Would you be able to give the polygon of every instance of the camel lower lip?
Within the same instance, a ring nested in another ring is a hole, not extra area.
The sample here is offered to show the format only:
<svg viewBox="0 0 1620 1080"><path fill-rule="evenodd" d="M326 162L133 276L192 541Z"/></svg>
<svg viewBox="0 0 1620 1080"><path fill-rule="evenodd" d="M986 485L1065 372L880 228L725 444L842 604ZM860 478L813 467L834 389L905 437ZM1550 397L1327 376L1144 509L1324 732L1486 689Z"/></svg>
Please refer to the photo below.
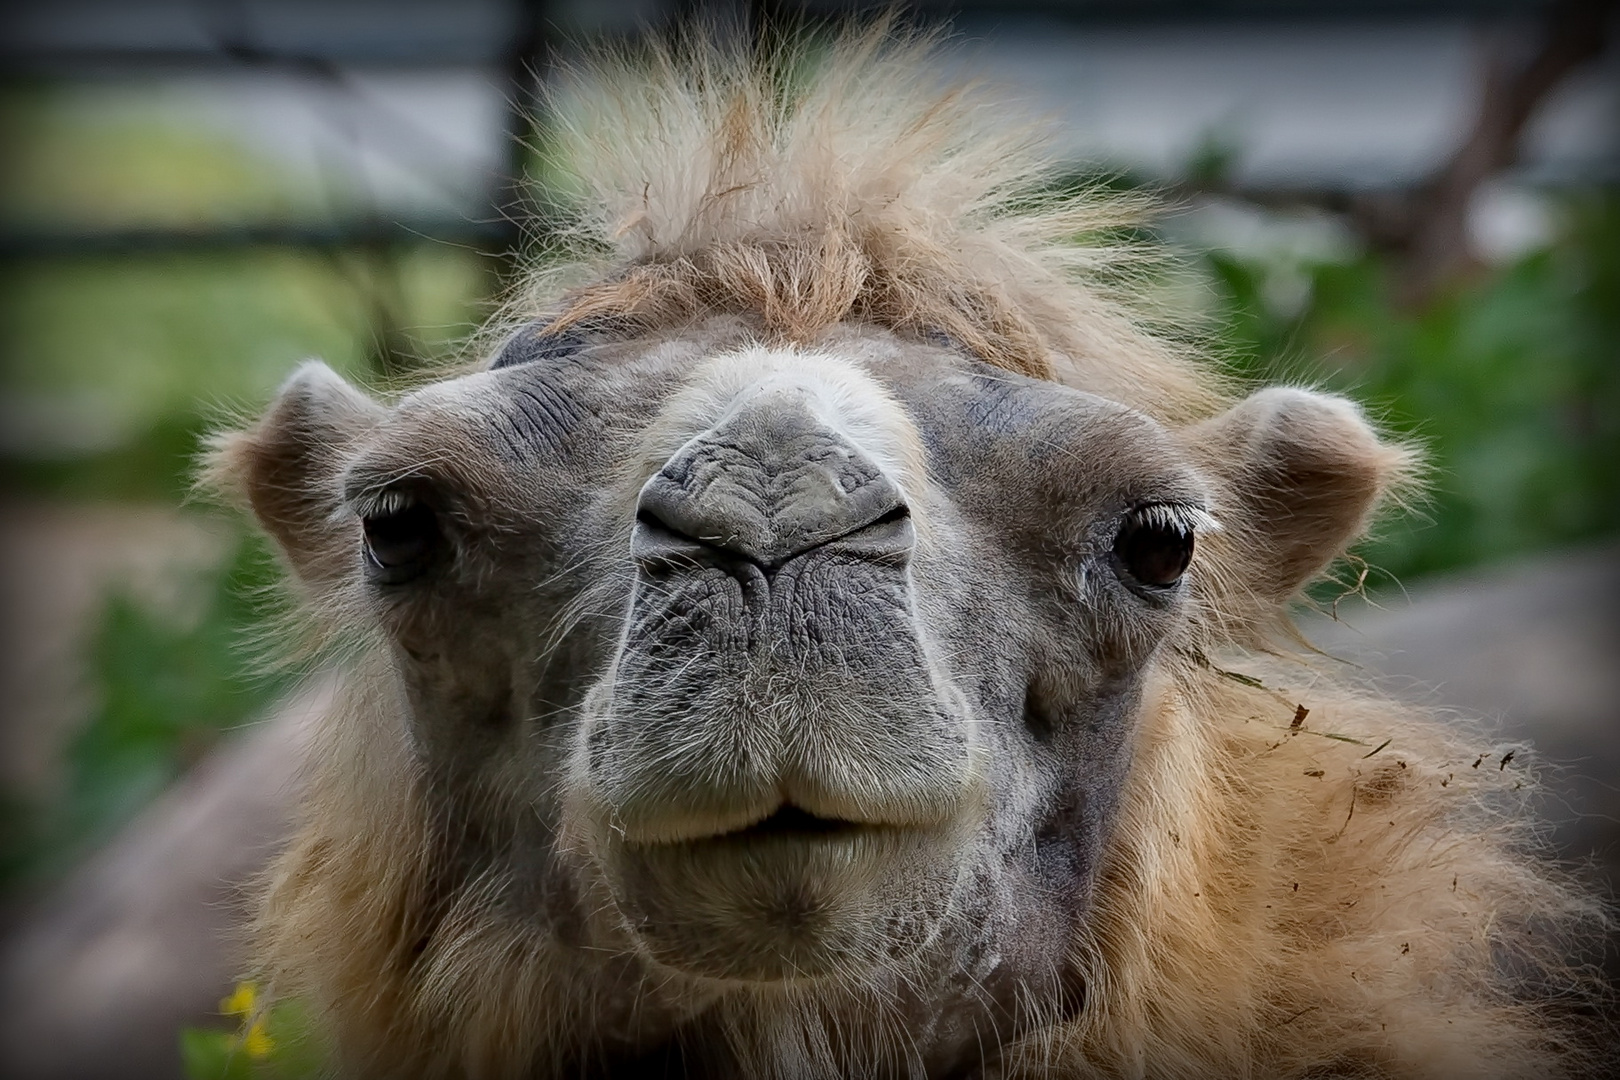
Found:
<svg viewBox="0 0 1620 1080"><path fill-rule="evenodd" d="M607 846L605 867L615 903L651 958L664 965L712 978L772 981L820 976L892 960L919 947L952 888L951 860L941 847L949 838L928 830L815 818L807 814L778 812L748 827L706 838L655 844L618 843Z"/></svg>
<svg viewBox="0 0 1620 1080"><path fill-rule="evenodd" d="M824 817L790 803L784 803L768 814L749 823L710 832L671 830L671 835L640 836L619 834L621 844L634 849L681 848L772 842L784 840L810 842L849 838L877 832L912 831L909 827L886 823Z"/></svg>

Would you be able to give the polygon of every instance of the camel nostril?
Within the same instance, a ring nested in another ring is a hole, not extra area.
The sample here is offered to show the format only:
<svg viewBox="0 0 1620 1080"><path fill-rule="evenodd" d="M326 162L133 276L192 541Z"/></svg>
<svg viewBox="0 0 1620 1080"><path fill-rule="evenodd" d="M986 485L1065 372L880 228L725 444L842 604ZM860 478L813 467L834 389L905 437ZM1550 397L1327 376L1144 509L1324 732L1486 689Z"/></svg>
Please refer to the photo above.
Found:
<svg viewBox="0 0 1620 1080"><path fill-rule="evenodd" d="M704 555L711 559L718 556L734 559L738 554L725 549L723 537L697 536L673 524L653 509L643 506L638 508L631 537L630 548L632 557L645 564L680 566L692 566L702 564Z"/></svg>
<svg viewBox="0 0 1620 1080"><path fill-rule="evenodd" d="M696 540L673 527L654 512L645 507L639 507L635 516L635 522L641 529L670 536L684 538L690 540Z"/></svg>
<svg viewBox="0 0 1620 1080"><path fill-rule="evenodd" d="M1050 706L1047 696L1032 680L1026 687L1023 708L1023 717L1026 728L1037 742L1050 743L1054 738L1057 727L1057 718Z"/></svg>
<svg viewBox="0 0 1620 1080"><path fill-rule="evenodd" d="M899 503L864 527L866 529L899 523L908 520L911 516L909 506L904 503Z"/></svg>
<svg viewBox="0 0 1620 1080"><path fill-rule="evenodd" d="M688 443L645 482L638 496L637 513L643 545L656 559L672 544L685 544L685 555L739 559L770 573L815 550L836 544L839 554L886 561L903 560L914 545L910 509L898 484L879 464L827 424L797 396L775 394L747 404L712 430Z"/></svg>
<svg viewBox="0 0 1620 1080"><path fill-rule="evenodd" d="M699 529L682 520L678 525L649 505L638 506L631 538L631 555L642 563L688 565L715 560L746 563L770 574L794 559L832 544L862 557L886 562L905 557L914 542L911 511L905 503L898 503L864 523L819 535L808 529L797 538L779 537L776 545L750 543L749 530L741 527L724 530L718 522L701 522Z"/></svg>

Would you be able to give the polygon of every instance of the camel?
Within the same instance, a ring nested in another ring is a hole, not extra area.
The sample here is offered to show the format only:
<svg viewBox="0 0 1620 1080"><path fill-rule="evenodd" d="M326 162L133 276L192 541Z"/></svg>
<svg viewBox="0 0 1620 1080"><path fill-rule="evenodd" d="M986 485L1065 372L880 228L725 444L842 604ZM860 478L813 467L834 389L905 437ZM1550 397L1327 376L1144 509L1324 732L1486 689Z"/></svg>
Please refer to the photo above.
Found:
<svg viewBox="0 0 1620 1080"><path fill-rule="evenodd" d="M570 221L460 367L380 398L307 361L260 419L215 438L209 480L244 504L279 546L306 622L346 665L342 698L315 738L295 835L270 871L253 937L265 991L307 1004L346 1076L1515 1077L1595 1070L1601 997L1580 961L1605 924L1601 905L1535 851L1529 754L1372 693L1290 637L1288 605L1335 564L1418 472L1415 448L1380 436L1353 401L1302 387L1237 388L1153 296L1140 249L1118 239L1145 209L1132 197L1054 188L1048 136L983 87L940 83L937 39L878 28L765 60L698 38L596 56L563 76L558 99Z"/></svg>

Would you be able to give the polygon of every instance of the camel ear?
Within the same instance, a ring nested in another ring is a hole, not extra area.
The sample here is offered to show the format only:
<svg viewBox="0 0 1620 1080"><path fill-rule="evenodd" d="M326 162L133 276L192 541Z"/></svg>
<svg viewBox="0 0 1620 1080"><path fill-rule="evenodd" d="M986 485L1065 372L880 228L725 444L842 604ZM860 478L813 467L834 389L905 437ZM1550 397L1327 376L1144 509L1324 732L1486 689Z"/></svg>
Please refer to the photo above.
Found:
<svg viewBox="0 0 1620 1080"><path fill-rule="evenodd" d="M1224 562L1237 573L1237 584L1252 597L1273 603L1285 601L1362 536L1381 497L1412 474L1416 457L1411 449L1381 441L1353 402L1340 397L1292 388L1273 388L1257 392L1224 413L1189 429L1191 448L1206 472L1219 480L1216 512L1223 525Z"/></svg>
<svg viewBox="0 0 1620 1080"><path fill-rule="evenodd" d="M282 387L264 417L247 429L215 436L204 480L248 507L261 525L279 545L295 572L305 583L318 584L341 576L351 561L355 525L337 514L341 504L340 473L359 439L374 428L386 411L320 361L304 362Z"/></svg>

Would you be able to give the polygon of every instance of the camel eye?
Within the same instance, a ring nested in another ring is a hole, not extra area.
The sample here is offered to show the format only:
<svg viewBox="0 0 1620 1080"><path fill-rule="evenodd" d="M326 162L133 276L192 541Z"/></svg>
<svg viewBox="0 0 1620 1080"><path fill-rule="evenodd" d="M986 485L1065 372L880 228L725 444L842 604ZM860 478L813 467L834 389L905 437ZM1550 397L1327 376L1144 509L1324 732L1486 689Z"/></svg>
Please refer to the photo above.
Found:
<svg viewBox="0 0 1620 1080"><path fill-rule="evenodd" d="M1191 560L1194 548L1194 533L1189 525L1164 506L1150 506L1133 511L1126 519L1115 540L1113 550L1117 563L1135 584L1153 589L1166 589L1179 583Z"/></svg>
<svg viewBox="0 0 1620 1080"><path fill-rule="evenodd" d="M436 514L431 508L419 502L400 500L399 504L362 517L366 561L375 579L388 584L397 584L413 579L426 570L439 548L442 536Z"/></svg>

